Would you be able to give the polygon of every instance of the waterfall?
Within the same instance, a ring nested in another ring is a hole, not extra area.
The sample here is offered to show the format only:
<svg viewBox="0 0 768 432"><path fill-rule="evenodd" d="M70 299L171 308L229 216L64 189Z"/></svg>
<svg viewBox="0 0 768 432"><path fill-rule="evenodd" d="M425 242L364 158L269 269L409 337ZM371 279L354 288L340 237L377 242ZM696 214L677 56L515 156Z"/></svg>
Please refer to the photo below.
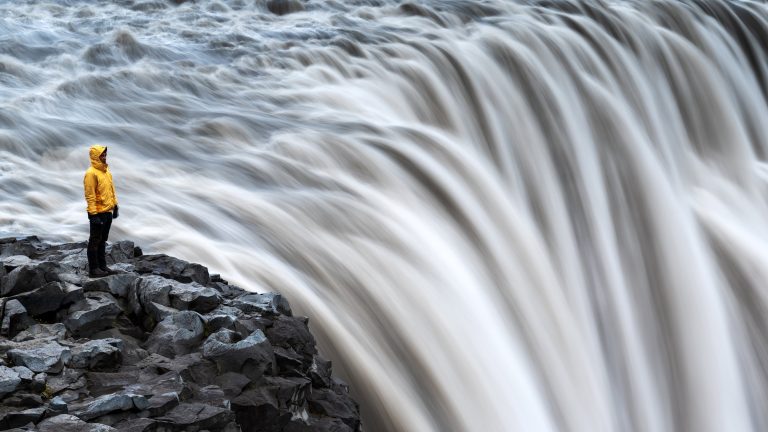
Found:
<svg viewBox="0 0 768 432"><path fill-rule="evenodd" d="M268 12L265 1L215 0L183 3L130 0L111 2L25 0L0 3L0 231L38 234L50 240L86 240L88 229L81 183L91 143L107 144L122 217L113 224L111 240L132 239L150 253L166 253L201 263L248 290L281 292L307 317L323 351L344 371L363 410L365 431L758 431L768 429L768 56L768 5L759 1L689 0L478 1L472 0L306 0L304 10L279 17Z"/></svg>

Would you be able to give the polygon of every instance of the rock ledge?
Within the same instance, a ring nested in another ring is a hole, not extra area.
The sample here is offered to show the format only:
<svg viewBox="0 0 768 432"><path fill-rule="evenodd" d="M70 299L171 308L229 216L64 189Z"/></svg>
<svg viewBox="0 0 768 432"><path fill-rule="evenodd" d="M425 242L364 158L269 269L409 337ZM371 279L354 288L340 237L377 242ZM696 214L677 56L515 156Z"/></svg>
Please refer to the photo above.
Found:
<svg viewBox="0 0 768 432"><path fill-rule="evenodd" d="M255 294L230 284L203 266L165 255L144 255L131 241L120 241L107 246L108 264L119 273L99 279L87 278L85 243L48 244L33 236L0 238L0 430L51 431L156 431L297 432L316 431L355 432L361 430L358 405L350 398L348 386L333 376L330 362L319 355L305 317L294 317L287 299L276 293Z"/></svg>

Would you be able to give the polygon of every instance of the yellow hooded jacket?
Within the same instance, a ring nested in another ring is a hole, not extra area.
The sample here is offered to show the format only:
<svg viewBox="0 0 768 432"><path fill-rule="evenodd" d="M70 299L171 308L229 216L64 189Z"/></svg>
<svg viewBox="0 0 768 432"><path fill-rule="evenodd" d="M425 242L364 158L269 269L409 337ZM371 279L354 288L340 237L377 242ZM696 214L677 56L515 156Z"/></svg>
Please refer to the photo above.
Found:
<svg viewBox="0 0 768 432"><path fill-rule="evenodd" d="M89 152L91 165L87 170L84 177L84 188L88 214L93 215L111 211L118 204L115 192L111 173L108 168L108 164L103 163L99 158L104 151L106 151L107 147L98 145L92 145Z"/></svg>

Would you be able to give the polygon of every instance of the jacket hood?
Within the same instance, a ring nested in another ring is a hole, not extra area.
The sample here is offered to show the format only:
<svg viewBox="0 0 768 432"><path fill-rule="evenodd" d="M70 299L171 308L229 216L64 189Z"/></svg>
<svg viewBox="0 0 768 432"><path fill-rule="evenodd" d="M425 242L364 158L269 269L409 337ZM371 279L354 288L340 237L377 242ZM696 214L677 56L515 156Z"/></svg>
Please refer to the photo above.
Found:
<svg viewBox="0 0 768 432"><path fill-rule="evenodd" d="M108 164L103 163L99 158L103 152L107 150L107 146L96 145L92 145L89 151L91 166L102 171L106 171Z"/></svg>

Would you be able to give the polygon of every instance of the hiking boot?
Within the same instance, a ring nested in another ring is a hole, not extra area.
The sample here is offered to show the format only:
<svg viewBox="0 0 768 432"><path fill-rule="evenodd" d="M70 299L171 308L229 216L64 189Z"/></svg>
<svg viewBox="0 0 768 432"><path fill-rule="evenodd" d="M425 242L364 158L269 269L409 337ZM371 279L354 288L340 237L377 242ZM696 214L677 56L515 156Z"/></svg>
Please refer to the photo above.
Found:
<svg viewBox="0 0 768 432"><path fill-rule="evenodd" d="M89 271L89 277L92 278L99 278L104 277L109 275L109 273L105 272L99 268L96 268L96 269Z"/></svg>
<svg viewBox="0 0 768 432"><path fill-rule="evenodd" d="M113 270L106 266L102 267L99 268L99 269L108 275L112 275L120 273L117 271Z"/></svg>

